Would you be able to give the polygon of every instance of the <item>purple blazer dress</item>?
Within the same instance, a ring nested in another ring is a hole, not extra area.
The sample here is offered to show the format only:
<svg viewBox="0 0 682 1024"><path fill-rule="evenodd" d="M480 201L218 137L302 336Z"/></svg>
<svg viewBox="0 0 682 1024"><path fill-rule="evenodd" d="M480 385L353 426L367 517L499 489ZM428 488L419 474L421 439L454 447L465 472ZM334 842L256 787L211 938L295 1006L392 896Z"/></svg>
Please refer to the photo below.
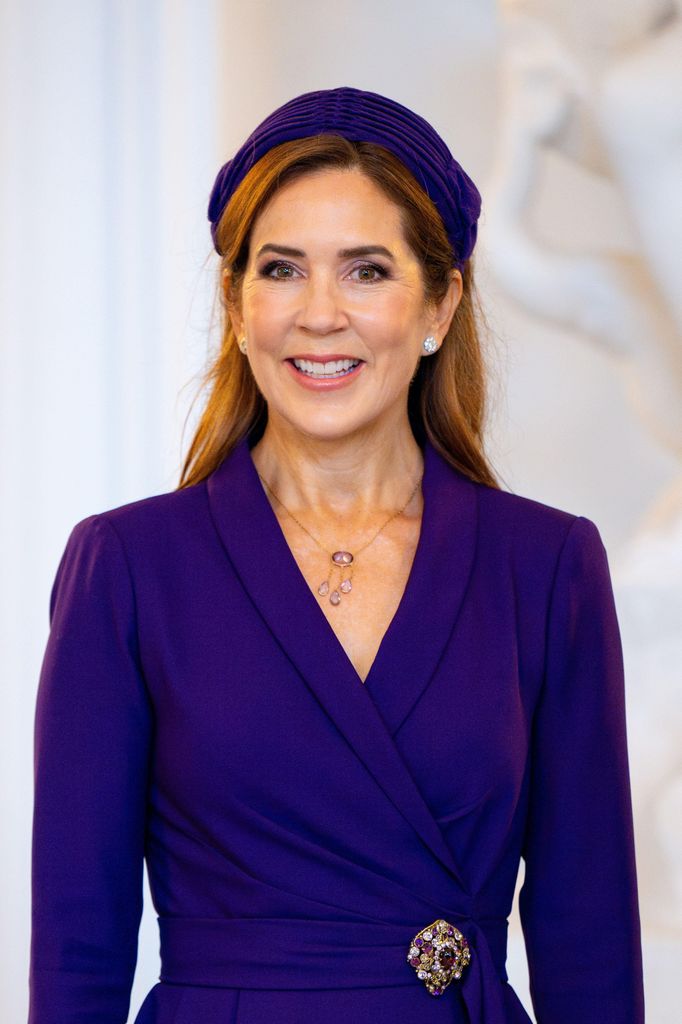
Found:
<svg viewBox="0 0 682 1024"><path fill-rule="evenodd" d="M72 530L56 574L36 710L30 1024L125 1024L135 972L145 858L160 934L161 980L148 992L135 1024L350 1024L525 1024L529 1020L505 973L507 923L521 857L526 865L520 904L535 1013L539 1024L642 1024L642 970L625 724L622 650L606 553L594 522L524 497L472 482L425 445L424 510L420 539L404 594L363 686L296 565L243 441L205 481L188 488L137 501L81 520ZM440 996L431 995L407 958L414 935L439 918L458 928L470 944L471 962Z"/></svg>

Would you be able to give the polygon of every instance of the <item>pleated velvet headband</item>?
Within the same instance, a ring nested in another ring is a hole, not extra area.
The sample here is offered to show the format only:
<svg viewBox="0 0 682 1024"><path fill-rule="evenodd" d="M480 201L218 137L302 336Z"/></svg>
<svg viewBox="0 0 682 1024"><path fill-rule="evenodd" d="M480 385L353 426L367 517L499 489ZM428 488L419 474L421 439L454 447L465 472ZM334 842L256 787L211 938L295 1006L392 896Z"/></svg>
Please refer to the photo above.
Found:
<svg viewBox="0 0 682 1024"><path fill-rule="evenodd" d="M210 196L208 214L215 248L220 253L216 234L219 221L231 197L248 172L265 153L283 142L327 133L339 135L352 142L369 142L381 145L390 151L408 168L438 209L453 250L453 265L461 270L474 248L481 205L481 197L474 183L453 157L444 141L426 120L401 104L375 93L347 87L305 93L289 101L269 115L253 132L233 157L219 171Z"/></svg>

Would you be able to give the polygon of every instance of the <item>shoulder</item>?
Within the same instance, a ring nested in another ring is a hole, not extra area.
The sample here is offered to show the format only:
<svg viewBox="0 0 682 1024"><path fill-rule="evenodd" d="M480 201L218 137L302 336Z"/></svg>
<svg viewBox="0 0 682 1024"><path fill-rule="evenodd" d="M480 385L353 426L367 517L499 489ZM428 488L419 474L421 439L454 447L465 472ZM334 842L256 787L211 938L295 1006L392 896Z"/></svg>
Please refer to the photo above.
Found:
<svg viewBox="0 0 682 1024"><path fill-rule="evenodd" d="M475 523L476 546L480 549L489 549L497 553L516 550L535 559L556 556L569 538L588 543L601 542L598 529L594 522L576 510L561 508L535 498L474 480L462 470L453 466L430 442L425 449L425 470L426 490L440 509L439 515L446 517L443 526L449 530L469 530L465 524L471 521Z"/></svg>
<svg viewBox="0 0 682 1024"><path fill-rule="evenodd" d="M206 485L204 481L190 487L149 496L93 513L78 521L72 528L66 545L104 550L122 550L126 552L141 548L159 547L168 549L169 545L176 547L192 528L197 529L206 517Z"/></svg>
<svg viewBox="0 0 682 1024"><path fill-rule="evenodd" d="M507 490L495 488L481 483L475 483L480 510L482 514L495 520L502 526L507 526L511 529L540 529L543 533L556 531L560 535L565 533L580 519L590 522L579 511L558 507L528 496Z"/></svg>
<svg viewBox="0 0 682 1024"><path fill-rule="evenodd" d="M604 553L604 546L599 529L595 522L579 512L558 507L527 496L476 483L479 542L492 548L499 554L504 550L522 560L529 566L540 563L556 567L561 559L574 555L589 560Z"/></svg>

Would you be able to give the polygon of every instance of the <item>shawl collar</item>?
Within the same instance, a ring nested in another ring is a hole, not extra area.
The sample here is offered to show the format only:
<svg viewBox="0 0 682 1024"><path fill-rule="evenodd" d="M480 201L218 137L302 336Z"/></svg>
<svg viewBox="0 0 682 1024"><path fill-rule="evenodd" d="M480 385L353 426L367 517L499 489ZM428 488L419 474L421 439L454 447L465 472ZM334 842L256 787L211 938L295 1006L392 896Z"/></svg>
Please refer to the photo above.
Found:
<svg viewBox="0 0 682 1024"><path fill-rule="evenodd" d="M227 554L244 587L272 634L323 708L381 788L451 875L462 885L452 853L392 737L428 685L453 629L474 562L477 520L476 484L451 467L427 441L424 451L424 509L420 537L407 585L395 616L389 626L364 685L318 605L289 548L257 474L245 438L206 480L211 515Z"/></svg>

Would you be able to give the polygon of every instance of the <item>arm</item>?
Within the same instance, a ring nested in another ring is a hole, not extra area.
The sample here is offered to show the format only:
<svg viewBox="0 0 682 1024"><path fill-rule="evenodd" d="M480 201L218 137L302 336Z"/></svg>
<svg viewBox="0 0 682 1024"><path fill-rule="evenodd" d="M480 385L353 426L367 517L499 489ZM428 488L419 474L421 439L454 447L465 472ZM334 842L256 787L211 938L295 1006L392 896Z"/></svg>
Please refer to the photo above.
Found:
<svg viewBox="0 0 682 1024"><path fill-rule="evenodd" d="M102 517L92 516L77 524L70 535L53 586L50 605L51 630L41 669L35 720L35 792L32 858L32 921L29 1024L125 1024L136 962L138 930L141 916L146 792L152 714L138 661L135 606L131 578L122 547L113 527Z"/></svg>
<svg viewBox="0 0 682 1024"><path fill-rule="evenodd" d="M588 519L578 516L568 532L558 561L548 618L545 681L534 718L531 748L529 816L523 854L526 870L520 897L520 911L527 950L532 1000L539 1024L640 1024L644 1021L640 936L625 721L623 656L606 553L596 526Z"/></svg>

